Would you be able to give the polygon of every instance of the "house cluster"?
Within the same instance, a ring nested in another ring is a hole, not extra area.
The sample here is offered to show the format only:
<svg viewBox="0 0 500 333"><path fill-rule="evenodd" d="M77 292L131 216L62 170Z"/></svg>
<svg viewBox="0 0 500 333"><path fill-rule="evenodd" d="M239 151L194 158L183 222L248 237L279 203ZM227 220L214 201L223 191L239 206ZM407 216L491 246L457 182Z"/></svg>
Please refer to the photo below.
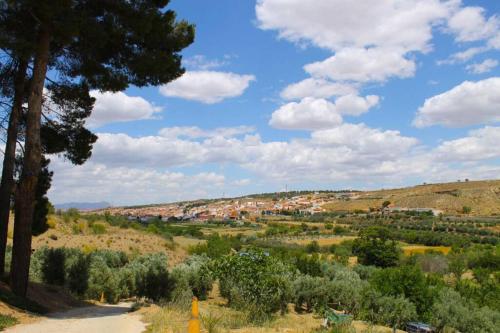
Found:
<svg viewBox="0 0 500 333"><path fill-rule="evenodd" d="M291 212L314 215L326 211L322 206L333 199L336 200L348 198L351 194L335 193L332 199L332 195L326 195L317 193L306 195L299 195L291 197L280 197L260 199L254 198L224 199L212 201L189 202L150 206L121 208L112 208L108 210L112 215L118 215L127 216L129 220L146 223L156 218L166 221L176 220L177 221L199 221L201 222L211 220L250 220L263 215L278 215L284 212Z"/></svg>

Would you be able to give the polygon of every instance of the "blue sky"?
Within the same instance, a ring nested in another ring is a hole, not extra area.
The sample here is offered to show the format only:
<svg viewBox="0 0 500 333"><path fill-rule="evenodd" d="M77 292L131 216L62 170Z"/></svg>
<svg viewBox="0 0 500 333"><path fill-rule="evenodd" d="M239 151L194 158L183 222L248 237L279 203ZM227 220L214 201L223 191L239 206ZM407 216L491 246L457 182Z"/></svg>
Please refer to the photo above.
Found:
<svg viewBox="0 0 500 333"><path fill-rule="evenodd" d="M238 0L173 0L168 7L176 11L179 17L196 25L196 41L182 53L187 73L181 79L162 87L131 88L120 94L93 93L97 100L94 112L88 124L99 136L92 158L83 166L76 167L56 156L51 160L55 175L49 198L56 203L75 201L107 201L115 205L165 202L194 198L228 196L293 189L384 188L467 178L476 179L500 178L500 150L494 148L500 135L500 65L500 2L491 0L360 0L355 2L344 0Z"/></svg>

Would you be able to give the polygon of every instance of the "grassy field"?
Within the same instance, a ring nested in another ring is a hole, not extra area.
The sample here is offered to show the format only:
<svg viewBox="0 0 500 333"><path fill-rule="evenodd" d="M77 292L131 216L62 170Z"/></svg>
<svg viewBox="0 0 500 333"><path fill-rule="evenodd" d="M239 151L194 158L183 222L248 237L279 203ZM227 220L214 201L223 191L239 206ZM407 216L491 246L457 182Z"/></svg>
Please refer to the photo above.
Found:
<svg viewBox="0 0 500 333"><path fill-rule="evenodd" d="M402 246L403 253L407 256L413 255L416 254L422 254L430 252L438 252L442 253L446 255L447 254L451 251L451 247L441 246L436 246L414 245L404 245L406 246Z"/></svg>
<svg viewBox="0 0 500 333"><path fill-rule="evenodd" d="M306 245L312 242L312 241L316 241L321 246L325 246L336 245L340 244L345 241L352 240L358 237L354 236L332 236L334 237L329 237L327 238L323 237L317 238L319 237L309 237L301 239L285 239L284 241L287 243L293 243L301 245Z"/></svg>

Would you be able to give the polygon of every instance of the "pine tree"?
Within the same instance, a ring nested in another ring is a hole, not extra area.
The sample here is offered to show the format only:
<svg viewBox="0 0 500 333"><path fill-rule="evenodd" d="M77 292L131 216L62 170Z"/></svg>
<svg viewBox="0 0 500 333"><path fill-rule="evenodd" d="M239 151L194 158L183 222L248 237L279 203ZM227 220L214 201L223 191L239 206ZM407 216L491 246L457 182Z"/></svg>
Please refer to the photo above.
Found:
<svg viewBox="0 0 500 333"><path fill-rule="evenodd" d="M42 108L45 80L48 70L58 71L58 77L65 82L78 82L91 88L115 91L126 89L131 83L137 86L157 85L166 83L182 75L180 51L192 43L194 36L194 27L186 22L177 22L173 11L163 9L169 4L168 0L139 0L135 1L119 0L21 0L14 2L0 1L3 17L9 17L9 11L16 12L29 13L34 22L34 41L28 38L19 43L31 45L33 50L33 66L28 95L28 107L26 119L25 146L22 172L15 198L15 220L13 255L11 270L11 288L17 295L26 295L31 249L31 231L34 213L36 189L41 168L42 154ZM75 140L72 153L82 151L81 140ZM0 39L0 46L3 50L12 46ZM68 126L66 134L74 134L75 127ZM23 36L15 31L14 36ZM79 132L84 137L89 133ZM10 51L18 51L14 46Z"/></svg>

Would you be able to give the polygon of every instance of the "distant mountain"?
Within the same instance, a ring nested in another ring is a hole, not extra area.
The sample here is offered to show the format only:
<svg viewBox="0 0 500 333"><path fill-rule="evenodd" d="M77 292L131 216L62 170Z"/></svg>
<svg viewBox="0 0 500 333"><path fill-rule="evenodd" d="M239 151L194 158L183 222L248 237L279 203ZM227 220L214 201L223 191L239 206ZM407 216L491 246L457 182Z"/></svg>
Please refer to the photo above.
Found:
<svg viewBox="0 0 500 333"><path fill-rule="evenodd" d="M79 210L93 210L106 208L111 207L111 204L103 201L104 202L72 202L68 203L56 204L54 205L56 209L66 210L71 208L75 208Z"/></svg>

